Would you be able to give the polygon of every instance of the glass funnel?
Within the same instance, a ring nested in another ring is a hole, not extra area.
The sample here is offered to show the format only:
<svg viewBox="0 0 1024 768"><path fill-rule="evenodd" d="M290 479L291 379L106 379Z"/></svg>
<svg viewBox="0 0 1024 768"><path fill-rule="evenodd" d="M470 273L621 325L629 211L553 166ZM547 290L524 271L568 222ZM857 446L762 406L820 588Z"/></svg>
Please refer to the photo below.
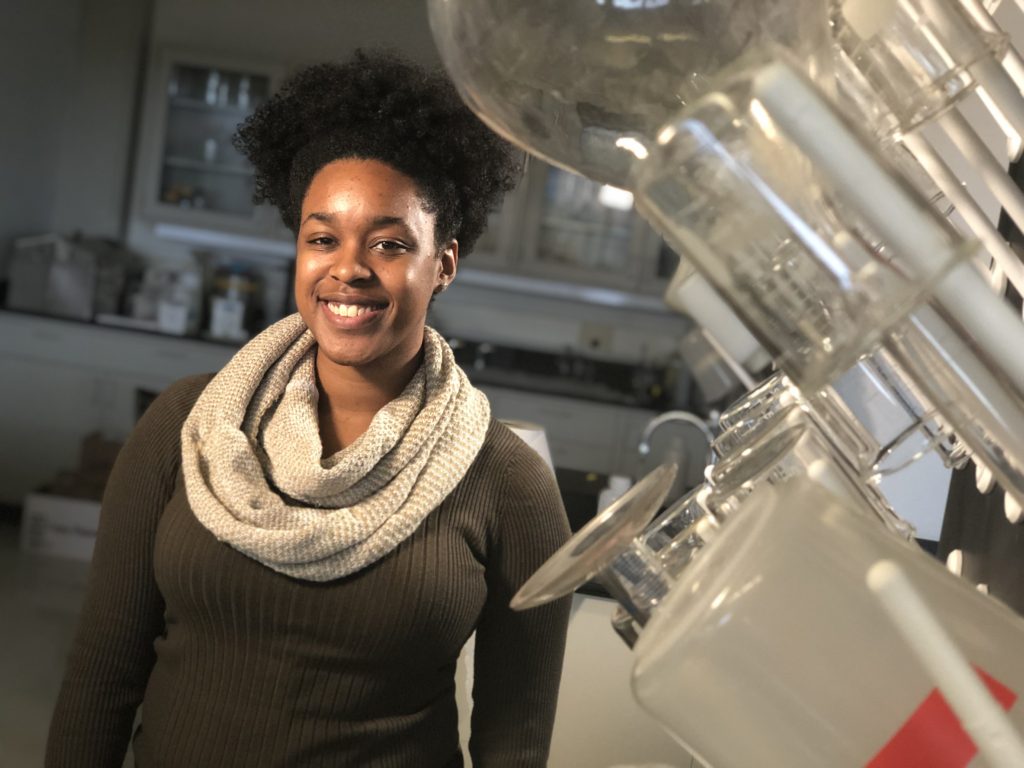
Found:
<svg viewBox="0 0 1024 768"><path fill-rule="evenodd" d="M644 156L658 129L669 117L708 89L708 82L747 53L769 42L786 47L803 63L812 78L832 65L826 3L814 0L559 0L428 0L431 27L442 58L468 105L499 133L546 160L601 182L622 186L633 161Z"/></svg>
<svg viewBox="0 0 1024 768"><path fill-rule="evenodd" d="M658 467L638 482L581 529L539 568L519 590L510 603L513 609L521 610L540 605L570 593L585 582L595 578L641 623L645 621L652 604L656 604L668 591L668 581L650 548L638 542L638 536L657 514L674 481L677 469L675 465L667 464Z"/></svg>

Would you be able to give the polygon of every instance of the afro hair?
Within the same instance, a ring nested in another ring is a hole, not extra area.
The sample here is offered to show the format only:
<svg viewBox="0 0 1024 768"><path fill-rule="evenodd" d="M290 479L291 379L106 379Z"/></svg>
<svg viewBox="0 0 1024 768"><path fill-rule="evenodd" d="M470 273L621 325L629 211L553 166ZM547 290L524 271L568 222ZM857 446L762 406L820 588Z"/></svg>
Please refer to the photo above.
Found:
<svg viewBox="0 0 1024 768"><path fill-rule="evenodd" d="M469 253L486 226L489 212L497 207L504 193L515 187L523 173L523 155L485 126L464 104L445 73L426 70L389 52L357 52L347 62L313 65L296 73L240 126L234 138L234 145L255 167L255 203L269 202L278 209L284 222L294 233L298 230L303 198L315 174L325 165L337 159L356 158L379 160L404 173L417 184L427 209L436 216L437 246L457 238L461 256Z"/></svg>

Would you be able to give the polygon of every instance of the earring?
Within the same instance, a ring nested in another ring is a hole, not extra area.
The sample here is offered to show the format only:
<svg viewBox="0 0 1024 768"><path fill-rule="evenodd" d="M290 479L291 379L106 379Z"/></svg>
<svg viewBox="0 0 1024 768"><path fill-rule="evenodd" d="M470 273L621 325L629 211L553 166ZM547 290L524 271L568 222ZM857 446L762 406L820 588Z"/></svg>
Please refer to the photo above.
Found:
<svg viewBox="0 0 1024 768"><path fill-rule="evenodd" d="M447 289L448 283L443 281L434 289L433 294L435 296L441 293Z"/></svg>

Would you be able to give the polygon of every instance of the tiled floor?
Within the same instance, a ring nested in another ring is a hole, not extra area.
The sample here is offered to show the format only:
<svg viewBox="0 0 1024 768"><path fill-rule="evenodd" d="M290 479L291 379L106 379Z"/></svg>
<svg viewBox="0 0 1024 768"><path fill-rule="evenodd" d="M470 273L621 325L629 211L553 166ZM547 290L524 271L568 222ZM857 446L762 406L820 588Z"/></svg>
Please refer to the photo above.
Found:
<svg viewBox="0 0 1024 768"><path fill-rule="evenodd" d="M25 554L18 549L18 528L10 524L0 524L0 768L31 768L42 765L45 742L50 716L60 685L65 658L69 649L85 587L88 565L77 561Z"/></svg>

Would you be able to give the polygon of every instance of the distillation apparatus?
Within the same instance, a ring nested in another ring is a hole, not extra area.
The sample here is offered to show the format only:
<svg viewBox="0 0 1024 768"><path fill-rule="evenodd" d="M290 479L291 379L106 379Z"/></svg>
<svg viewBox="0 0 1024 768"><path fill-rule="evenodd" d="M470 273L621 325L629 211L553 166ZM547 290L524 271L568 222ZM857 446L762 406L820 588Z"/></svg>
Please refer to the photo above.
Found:
<svg viewBox="0 0 1024 768"><path fill-rule="evenodd" d="M523 609L559 597L595 575L620 603L612 624L634 651L633 692L643 707L700 760L709 766L860 766L967 765L976 752L990 766L1023 766L1024 667L1013 656L1024 635L1024 619L950 574L913 543L913 532L878 490L877 478L930 450L952 468L975 462L979 486L1002 488L1007 518L1018 521L1024 498L1024 321L1001 296L1007 284L1024 294L1024 266L936 150L937 134L975 167L1008 216L1024 230L1024 195L960 113L965 96L976 92L1005 136L1010 159L1019 159L1024 131L1024 63L991 15L998 3L979 0L518 0L429 0L431 25L443 58L467 103L496 131L549 162L632 192L637 208L683 259L668 302L686 306L686 295L707 294L742 323L751 344L770 356L777 371L724 413L705 484L680 499L666 499L675 469L661 466L584 528L524 585L513 604ZM865 382L890 409L883 428L858 417L835 385L849 376ZM929 704L937 694L949 718L928 720Z"/></svg>

